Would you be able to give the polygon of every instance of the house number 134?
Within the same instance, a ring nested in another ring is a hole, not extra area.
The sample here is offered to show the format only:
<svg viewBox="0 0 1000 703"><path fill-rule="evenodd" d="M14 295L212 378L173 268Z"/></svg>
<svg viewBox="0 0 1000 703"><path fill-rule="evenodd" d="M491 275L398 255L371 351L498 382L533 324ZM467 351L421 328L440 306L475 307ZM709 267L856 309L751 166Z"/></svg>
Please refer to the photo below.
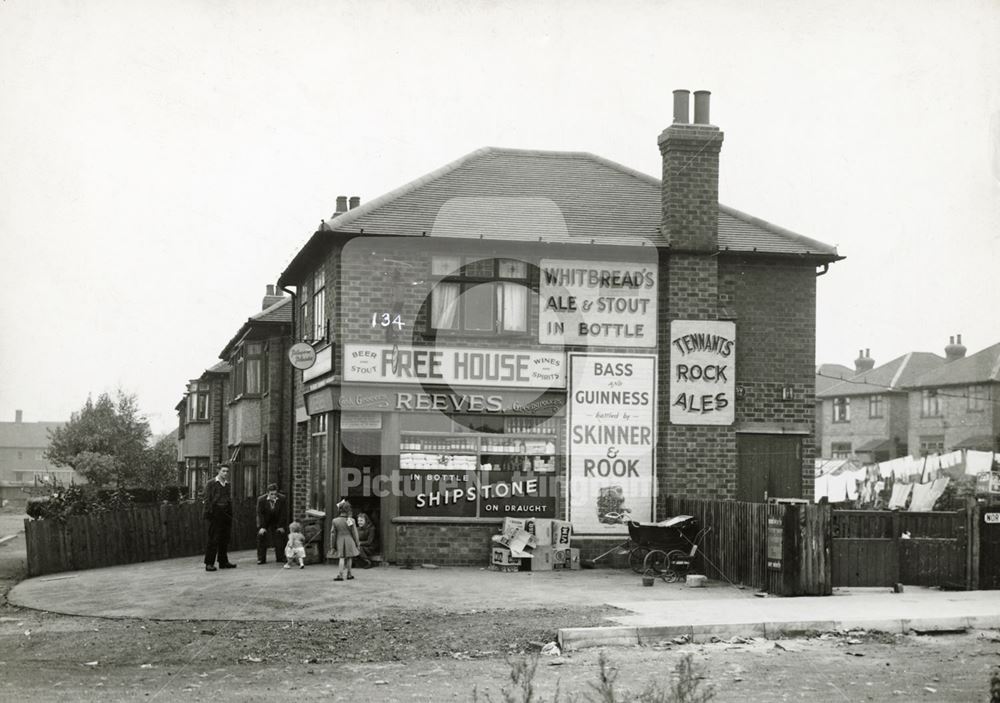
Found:
<svg viewBox="0 0 1000 703"><path fill-rule="evenodd" d="M402 329L404 325L400 314L392 315L391 313L383 312L382 313L374 312L371 318L371 325L373 329L379 327L386 328L394 326L398 329Z"/></svg>

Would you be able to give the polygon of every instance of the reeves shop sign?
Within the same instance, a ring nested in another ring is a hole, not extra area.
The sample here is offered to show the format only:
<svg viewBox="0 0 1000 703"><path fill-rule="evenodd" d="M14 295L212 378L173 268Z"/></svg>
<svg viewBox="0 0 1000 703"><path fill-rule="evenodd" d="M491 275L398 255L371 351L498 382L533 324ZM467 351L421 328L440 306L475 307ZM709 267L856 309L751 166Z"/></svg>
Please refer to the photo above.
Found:
<svg viewBox="0 0 1000 703"><path fill-rule="evenodd" d="M548 259L540 262L541 274L539 288L539 343L547 344L584 345L592 347L608 346L630 348L650 348L656 345L657 321L657 272L655 263L623 262L602 262Z"/></svg>
<svg viewBox="0 0 1000 703"><path fill-rule="evenodd" d="M348 382L407 383L440 384L454 386L472 385L481 386L547 388L565 388L565 355L557 352L544 352L523 350L432 346L416 347L400 345L344 344L344 380Z"/></svg>
<svg viewBox="0 0 1000 703"><path fill-rule="evenodd" d="M680 425L733 425L735 418L734 414L736 353L735 322L677 320L670 324L670 423Z"/></svg>

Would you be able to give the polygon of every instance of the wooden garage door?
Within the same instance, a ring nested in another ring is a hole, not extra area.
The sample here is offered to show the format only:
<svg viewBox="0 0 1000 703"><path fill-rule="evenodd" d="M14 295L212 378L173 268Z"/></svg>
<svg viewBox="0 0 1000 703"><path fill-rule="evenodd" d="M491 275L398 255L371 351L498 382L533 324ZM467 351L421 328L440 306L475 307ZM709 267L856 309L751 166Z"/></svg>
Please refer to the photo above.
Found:
<svg viewBox="0 0 1000 703"><path fill-rule="evenodd" d="M801 438L793 435L739 434L737 438L738 460L738 476L737 499L742 501L761 502L768 498L802 498Z"/></svg>

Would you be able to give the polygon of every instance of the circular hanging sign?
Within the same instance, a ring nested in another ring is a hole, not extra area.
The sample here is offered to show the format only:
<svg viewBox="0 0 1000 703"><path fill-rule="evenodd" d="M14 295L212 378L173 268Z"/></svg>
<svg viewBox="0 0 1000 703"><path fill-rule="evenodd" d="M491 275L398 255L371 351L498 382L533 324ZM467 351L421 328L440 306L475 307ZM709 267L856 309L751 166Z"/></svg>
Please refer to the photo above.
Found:
<svg viewBox="0 0 1000 703"><path fill-rule="evenodd" d="M303 342L294 344L289 350L288 357L290 362L295 369L306 370L312 367L316 361L316 352L310 344Z"/></svg>

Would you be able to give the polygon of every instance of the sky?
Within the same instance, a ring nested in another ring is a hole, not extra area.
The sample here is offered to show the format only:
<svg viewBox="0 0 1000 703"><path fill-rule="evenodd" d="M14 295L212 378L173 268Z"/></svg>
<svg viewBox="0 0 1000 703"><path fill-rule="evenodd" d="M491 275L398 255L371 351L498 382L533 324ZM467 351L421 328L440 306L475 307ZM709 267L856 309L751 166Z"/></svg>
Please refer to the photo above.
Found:
<svg viewBox="0 0 1000 703"><path fill-rule="evenodd" d="M1 0L0 19L0 272L8 300L0 309L0 420L64 421L91 396L120 389L136 394L155 434L172 430L186 382L209 367L321 221L334 213L336 195L359 195L363 203L482 146L588 151L659 178L661 166L656 137L672 120L672 89L712 91L711 121L725 132L720 171L720 202L836 247L845 258L817 281L817 362L850 365L864 347L878 365L912 350L942 353L950 335L961 334L970 354L1000 340L1000 1L787 2L555 1L266 1Z"/></svg>

